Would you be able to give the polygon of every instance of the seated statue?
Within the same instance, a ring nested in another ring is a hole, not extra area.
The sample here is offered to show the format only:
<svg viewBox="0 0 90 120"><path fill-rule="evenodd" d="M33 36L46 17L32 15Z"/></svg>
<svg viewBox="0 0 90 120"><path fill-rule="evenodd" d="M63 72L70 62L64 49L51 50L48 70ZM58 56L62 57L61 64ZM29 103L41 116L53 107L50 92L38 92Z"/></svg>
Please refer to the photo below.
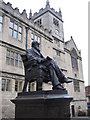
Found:
<svg viewBox="0 0 90 120"><path fill-rule="evenodd" d="M38 78L37 85L38 83L37 90L42 90L42 84L43 80L45 82L51 81L53 86L53 90L56 89L66 90L65 89L64 87L63 89L62 83L68 83L73 82L67 78L62 72L61 70L53 59L48 56L46 58L40 53L40 49L39 44L37 41L33 41L32 43L32 47L31 49L27 49L26 54L27 55L21 55L21 56L23 60L25 69L26 69L25 72L25 81L23 91L26 91L27 83L28 81L31 82L32 82L33 80L34 79L30 76L36 76L36 78ZM31 69L34 72L30 73ZM48 76L46 77L45 78L44 80L43 77L45 76ZM31 81L28 79L30 79L32 78L33 79ZM37 77L39 76L39 78Z"/></svg>

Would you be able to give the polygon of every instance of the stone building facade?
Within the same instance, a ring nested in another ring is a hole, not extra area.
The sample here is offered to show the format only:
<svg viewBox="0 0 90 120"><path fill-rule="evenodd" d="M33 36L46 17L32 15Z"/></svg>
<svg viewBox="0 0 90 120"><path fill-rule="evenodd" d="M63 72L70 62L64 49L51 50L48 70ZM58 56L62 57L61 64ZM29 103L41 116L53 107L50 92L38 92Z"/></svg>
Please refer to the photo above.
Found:
<svg viewBox="0 0 90 120"><path fill-rule="evenodd" d="M90 85L88 86L86 86L85 89L87 101L88 110L88 114L90 117Z"/></svg>
<svg viewBox="0 0 90 120"><path fill-rule="evenodd" d="M64 40L64 36L63 23L61 10L59 8L59 12L57 12L52 8L50 8L50 5L48 0L47 0L45 8L41 8L38 13L34 13L34 15L33 16L30 10L29 19L27 16L26 9L25 11L24 9L22 13L20 13L18 8L12 8L12 4L8 2L9 3L6 3L2 1L0 1L0 99L0 114L1 118L13 118L15 113L15 108L14 104L9 101L14 98L15 98L18 92L21 92L23 87L25 74L24 73L24 67L21 58L20 54L25 53L27 48L30 48L33 40L40 42L40 46L41 52L44 56L49 56L55 60L58 64L66 76L73 81L72 83L68 84L64 84L64 86L68 91L69 95L73 97L73 101L71 103L71 115L73 116L77 116L78 114L79 109L80 109L85 112L86 112L87 105L86 101L85 92L84 82L83 78L82 63L81 53L78 49L72 37L69 41L65 42ZM51 90L52 88L52 84L50 83L43 83L43 90ZM36 87L35 88L36 83L35 82L31 84L31 90L34 91ZM29 83L27 89L29 90Z"/></svg>

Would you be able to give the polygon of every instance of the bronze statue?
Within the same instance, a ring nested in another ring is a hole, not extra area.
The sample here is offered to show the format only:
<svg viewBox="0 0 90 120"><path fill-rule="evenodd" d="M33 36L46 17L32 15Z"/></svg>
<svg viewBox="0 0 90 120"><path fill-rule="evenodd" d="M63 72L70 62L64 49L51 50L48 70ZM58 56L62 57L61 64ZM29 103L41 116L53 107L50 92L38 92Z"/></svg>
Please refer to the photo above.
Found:
<svg viewBox="0 0 90 120"><path fill-rule="evenodd" d="M42 79L43 79L43 76L49 75L49 80L44 80L45 82L52 81L53 89L58 89L65 90L65 88L60 84L64 83L68 83L73 82L66 77L65 76L62 72L61 70L53 59L47 56L46 58L40 53L40 49L39 44L37 41L33 41L32 43L32 47L31 49L27 49L26 54L27 55L21 55L24 63L24 66L27 68L25 68L27 72L25 74L26 77L24 86L23 91L26 91L27 83L28 82L30 77L32 76L32 74L35 74L33 71L31 75L31 76L29 76L31 68L32 69L35 69L35 66L39 66L40 64L40 70L42 69L43 71L47 70L45 71L49 71L48 72L44 74L41 78ZM37 90L42 90L42 87L41 87L43 80L41 80L39 78L38 82L38 86ZM41 74L44 72L41 72L40 75L41 77ZM33 65L33 68L32 67Z"/></svg>

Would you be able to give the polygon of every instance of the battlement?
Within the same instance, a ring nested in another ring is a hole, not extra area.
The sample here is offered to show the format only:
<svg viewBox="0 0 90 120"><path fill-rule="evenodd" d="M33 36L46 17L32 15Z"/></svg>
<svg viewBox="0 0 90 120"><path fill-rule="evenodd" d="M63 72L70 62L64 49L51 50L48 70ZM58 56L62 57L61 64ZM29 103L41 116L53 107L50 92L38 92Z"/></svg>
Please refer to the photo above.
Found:
<svg viewBox="0 0 90 120"><path fill-rule="evenodd" d="M14 16L12 17L21 21L26 24L27 27L30 27L35 28L35 29L40 31L42 33L47 35L45 36L49 36L50 38L51 34L51 31L47 30L45 29L47 28L43 28L45 27L36 23L34 23L34 22L31 16L31 18L28 18L25 8L22 12L23 13L20 13L19 8L15 7L17 8L13 8L11 3L7 2L9 3L5 3L3 0L1 4L2 4L0 7L1 7L1 11L2 10L6 13L4 14L8 14L12 16ZM36 14L37 14L37 13L36 12Z"/></svg>
<svg viewBox="0 0 90 120"><path fill-rule="evenodd" d="M42 8L38 11L40 12L35 12L32 17L33 19L34 20L40 16L48 11L51 13L60 20L63 21L62 18L62 13L60 9L59 8L59 12L55 11L55 9L54 8L50 8L50 5L48 4L47 3L45 8Z"/></svg>

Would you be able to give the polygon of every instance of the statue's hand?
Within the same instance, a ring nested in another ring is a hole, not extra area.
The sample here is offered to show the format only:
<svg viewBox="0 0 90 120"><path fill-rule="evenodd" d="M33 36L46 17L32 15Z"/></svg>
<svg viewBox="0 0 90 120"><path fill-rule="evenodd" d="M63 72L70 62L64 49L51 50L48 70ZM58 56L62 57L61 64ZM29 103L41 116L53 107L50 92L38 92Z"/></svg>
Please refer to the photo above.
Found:
<svg viewBox="0 0 90 120"><path fill-rule="evenodd" d="M41 61L41 62L45 62L47 59L46 58L42 58Z"/></svg>
<svg viewBox="0 0 90 120"><path fill-rule="evenodd" d="M39 58L38 61L38 63L42 63L48 60L46 59L48 58Z"/></svg>
<svg viewBox="0 0 90 120"><path fill-rule="evenodd" d="M51 59L48 55L46 58L48 60L52 60L52 57Z"/></svg>
<svg viewBox="0 0 90 120"><path fill-rule="evenodd" d="M41 63L41 59L40 58L36 61L39 63Z"/></svg>

